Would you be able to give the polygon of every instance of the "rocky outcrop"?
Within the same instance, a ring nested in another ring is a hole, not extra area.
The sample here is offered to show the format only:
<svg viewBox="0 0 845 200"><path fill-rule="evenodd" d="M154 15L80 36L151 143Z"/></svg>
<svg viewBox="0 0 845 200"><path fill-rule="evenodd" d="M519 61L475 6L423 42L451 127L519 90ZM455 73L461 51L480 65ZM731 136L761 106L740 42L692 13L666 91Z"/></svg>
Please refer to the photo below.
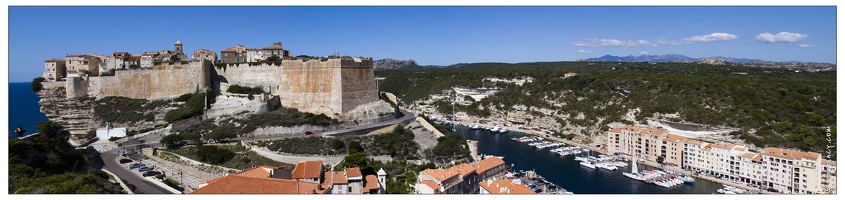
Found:
<svg viewBox="0 0 845 200"><path fill-rule="evenodd" d="M425 150L430 149L434 147L438 144L437 137L433 132L426 128L418 121L414 121L406 126L405 125L405 129L410 129L414 134L414 142L418 144L421 147L417 150L421 156Z"/></svg>
<svg viewBox="0 0 845 200"><path fill-rule="evenodd" d="M392 70L401 69L407 67L413 67L420 66L413 60L397 60L389 58L384 58L386 59L377 60L373 62L373 68L376 70Z"/></svg>
<svg viewBox="0 0 845 200"><path fill-rule="evenodd" d="M45 114L48 119L61 125L73 135L78 136L85 135L90 130L94 130L93 110L94 98L85 97L75 98L66 98L66 92L65 87L55 87L51 88L46 88L37 93L39 97L40 112Z"/></svg>

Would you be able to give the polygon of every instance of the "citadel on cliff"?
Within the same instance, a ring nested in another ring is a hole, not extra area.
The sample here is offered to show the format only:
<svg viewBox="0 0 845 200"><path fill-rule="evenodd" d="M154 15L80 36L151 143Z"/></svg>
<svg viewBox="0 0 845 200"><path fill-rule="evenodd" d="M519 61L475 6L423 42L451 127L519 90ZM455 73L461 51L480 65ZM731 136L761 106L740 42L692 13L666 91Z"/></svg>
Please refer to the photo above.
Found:
<svg viewBox="0 0 845 200"><path fill-rule="evenodd" d="M297 109L301 112L324 114L330 117L346 121L376 118L388 111L392 111L389 105L379 100L371 58L334 57L322 58L292 58L289 50L284 50L280 41L264 48L245 48L241 45L223 50L219 61L216 52L205 49L197 49L189 58L183 51L181 41L176 41L173 50L164 50L132 55L127 52L114 52L111 56L92 54L68 54L64 60L53 58L45 61L44 88L53 88L64 87L65 96L68 100L83 97L100 98L110 96L118 96L136 99L171 99L180 95L208 90L226 91L229 86L234 85L253 87L260 87L269 94L261 95L256 101L266 101L277 98L282 106ZM73 134L84 134L83 130L70 129ZM42 106L42 111L50 117L55 114L45 112ZM218 111L231 112L233 111L224 109Z"/></svg>

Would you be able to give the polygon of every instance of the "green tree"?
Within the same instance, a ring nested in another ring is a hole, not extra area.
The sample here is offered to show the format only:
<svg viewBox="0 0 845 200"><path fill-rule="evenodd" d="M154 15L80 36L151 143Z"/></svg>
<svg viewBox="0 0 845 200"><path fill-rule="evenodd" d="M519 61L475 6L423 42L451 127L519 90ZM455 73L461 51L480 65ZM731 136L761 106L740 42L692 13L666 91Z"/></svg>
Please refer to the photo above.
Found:
<svg viewBox="0 0 845 200"><path fill-rule="evenodd" d="M183 140L183 136L179 134L172 134L162 137L162 138L159 143L168 148L172 147L178 142L182 140Z"/></svg>
<svg viewBox="0 0 845 200"><path fill-rule="evenodd" d="M331 144L333 149L336 150L340 150L344 148L345 148L345 143L341 140L336 138L332 140L332 144Z"/></svg>
<svg viewBox="0 0 845 200"><path fill-rule="evenodd" d="M42 90L43 88L42 81L43 83L46 79L42 77L37 77L32 80L31 86L31 90L35 92L36 93Z"/></svg>
<svg viewBox="0 0 845 200"><path fill-rule="evenodd" d="M265 61L273 62L277 61L281 61L281 58L277 55L273 55L265 59Z"/></svg>
<svg viewBox="0 0 845 200"><path fill-rule="evenodd" d="M221 148L214 146L209 146L205 145L197 148L196 155L198 157L199 161L206 162L213 164L221 164L226 162L235 157L235 153L230 150Z"/></svg>
<svg viewBox="0 0 845 200"><path fill-rule="evenodd" d="M343 162L345 167L356 167L365 168L368 166L367 163L365 156L360 152L356 152L345 156Z"/></svg>
<svg viewBox="0 0 845 200"><path fill-rule="evenodd" d="M663 156L659 156L656 158L656 162L661 163L659 164L663 164L664 160L664 157Z"/></svg>
<svg viewBox="0 0 845 200"><path fill-rule="evenodd" d="M804 109L802 102L798 100L796 100L789 106L793 109L797 111L803 111Z"/></svg>
<svg viewBox="0 0 845 200"><path fill-rule="evenodd" d="M348 151L351 155L352 154L360 152L363 152L364 150L360 143L357 141L351 141L348 146Z"/></svg>

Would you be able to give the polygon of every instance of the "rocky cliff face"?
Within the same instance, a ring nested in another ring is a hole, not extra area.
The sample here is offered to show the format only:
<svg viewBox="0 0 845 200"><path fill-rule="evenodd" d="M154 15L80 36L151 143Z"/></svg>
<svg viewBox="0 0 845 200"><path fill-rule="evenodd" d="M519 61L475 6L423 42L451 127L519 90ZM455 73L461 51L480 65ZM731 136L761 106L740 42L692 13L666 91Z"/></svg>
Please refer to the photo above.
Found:
<svg viewBox="0 0 845 200"><path fill-rule="evenodd" d="M384 58L386 59L377 60L373 62L373 68L376 70L394 70L403 68L408 67L415 67L419 65L413 60L397 60L389 58Z"/></svg>
<svg viewBox="0 0 845 200"><path fill-rule="evenodd" d="M74 98L70 99L66 98L65 87L56 87L54 88L46 88L37 93L40 98L39 104L40 106L40 112L44 113L48 119L61 125L73 135L76 136L84 136L88 131L94 129L93 111L94 98L85 97L79 98Z"/></svg>

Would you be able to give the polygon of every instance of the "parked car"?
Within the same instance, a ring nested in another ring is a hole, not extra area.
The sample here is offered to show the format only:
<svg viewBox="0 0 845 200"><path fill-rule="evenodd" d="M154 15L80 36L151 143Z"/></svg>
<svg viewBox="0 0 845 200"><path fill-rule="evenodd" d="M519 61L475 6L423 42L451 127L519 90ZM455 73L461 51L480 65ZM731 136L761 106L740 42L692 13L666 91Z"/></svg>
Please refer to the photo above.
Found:
<svg viewBox="0 0 845 200"><path fill-rule="evenodd" d="M314 133L310 131L307 131L303 134L307 135L311 135Z"/></svg>
<svg viewBox="0 0 845 200"><path fill-rule="evenodd" d="M132 162L132 160L127 158L121 158L119 161L120 164L123 164Z"/></svg>
<svg viewBox="0 0 845 200"><path fill-rule="evenodd" d="M146 177L151 176L155 176L159 174L161 174L161 172L155 171L144 171L146 172L142 173L142 176Z"/></svg>
<svg viewBox="0 0 845 200"><path fill-rule="evenodd" d="M139 167L143 167L146 165L142 163L133 163L129 165L130 169L139 168Z"/></svg>
<svg viewBox="0 0 845 200"><path fill-rule="evenodd" d="M151 168L146 166L142 166L138 168L138 171L140 172L149 171L153 169Z"/></svg>

